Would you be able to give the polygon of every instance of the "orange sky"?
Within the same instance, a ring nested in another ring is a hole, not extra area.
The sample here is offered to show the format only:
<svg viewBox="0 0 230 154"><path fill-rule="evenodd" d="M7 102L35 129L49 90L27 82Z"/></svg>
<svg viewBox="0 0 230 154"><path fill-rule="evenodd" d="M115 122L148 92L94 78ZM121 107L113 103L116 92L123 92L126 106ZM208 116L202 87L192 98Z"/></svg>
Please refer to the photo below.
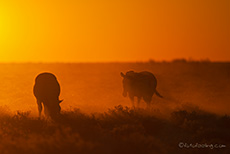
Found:
<svg viewBox="0 0 230 154"><path fill-rule="evenodd" d="M145 61L152 59L159 61L164 60L171 60L175 58L191 58L199 60L208 58L214 61L230 61L230 0L122 0L48 0L0 0L0 62L78 62L123 61Z"/></svg>

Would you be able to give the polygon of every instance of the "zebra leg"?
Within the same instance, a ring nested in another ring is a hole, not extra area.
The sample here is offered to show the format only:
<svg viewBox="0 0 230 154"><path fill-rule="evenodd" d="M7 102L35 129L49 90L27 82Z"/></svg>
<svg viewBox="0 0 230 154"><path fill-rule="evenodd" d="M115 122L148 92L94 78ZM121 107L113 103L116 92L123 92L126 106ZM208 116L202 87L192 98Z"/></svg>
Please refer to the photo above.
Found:
<svg viewBox="0 0 230 154"><path fill-rule="evenodd" d="M41 101L37 100L38 109L39 115L39 119L41 117L42 107Z"/></svg>
<svg viewBox="0 0 230 154"><path fill-rule="evenodd" d="M46 117L47 117L51 116L49 115L49 111L47 105L44 105L44 113Z"/></svg>
<svg viewBox="0 0 230 154"><path fill-rule="evenodd" d="M152 97L150 96L147 96L143 97L143 98L147 105L147 108L150 108L151 103L152 99Z"/></svg>
<svg viewBox="0 0 230 154"><path fill-rule="evenodd" d="M132 103L134 109L135 109L134 98L134 96L133 95L129 95L129 97Z"/></svg>

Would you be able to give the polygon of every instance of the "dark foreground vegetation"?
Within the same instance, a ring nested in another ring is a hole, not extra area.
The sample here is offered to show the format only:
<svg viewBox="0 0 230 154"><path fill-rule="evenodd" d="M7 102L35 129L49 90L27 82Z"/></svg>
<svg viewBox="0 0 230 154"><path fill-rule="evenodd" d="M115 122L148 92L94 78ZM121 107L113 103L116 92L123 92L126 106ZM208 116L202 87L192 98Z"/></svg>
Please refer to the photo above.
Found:
<svg viewBox="0 0 230 154"><path fill-rule="evenodd" d="M219 116L201 111L191 111L181 110L173 112L169 118L165 119L160 118L143 109L134 110L127 107L117 106L105 113L92 114L90 115L81 113L78 109L70 111L63 111L61 118L55 122L44 118L40 119L31 116L29 112L19 112L14 115L3 113L0 116L0 154L69 154L71 153L76 154L136 154L187 153L230 153L230 132L230 116ZM182 148L178 147L181 142L189 144L191 143L196 147ZM212 147L212 145L218 144L218 148Z"/></svg>

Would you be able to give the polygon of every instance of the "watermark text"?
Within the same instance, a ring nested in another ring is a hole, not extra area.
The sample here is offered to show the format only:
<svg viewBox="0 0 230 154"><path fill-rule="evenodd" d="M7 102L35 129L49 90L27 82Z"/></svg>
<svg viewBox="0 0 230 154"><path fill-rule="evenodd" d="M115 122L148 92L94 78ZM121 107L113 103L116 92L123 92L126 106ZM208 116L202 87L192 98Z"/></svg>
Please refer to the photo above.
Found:
<svg viewBox="0 0 230 154"><path fill-rule="evenodd" d="M196 149L194 148L202 149L206 148L215 149L221 149L226 148L226 145L222 144L215 144L217 143L213 144L201 143L189 143L181 142L178 144L179 148L185 148L190 149L188 148Z"/></svg>

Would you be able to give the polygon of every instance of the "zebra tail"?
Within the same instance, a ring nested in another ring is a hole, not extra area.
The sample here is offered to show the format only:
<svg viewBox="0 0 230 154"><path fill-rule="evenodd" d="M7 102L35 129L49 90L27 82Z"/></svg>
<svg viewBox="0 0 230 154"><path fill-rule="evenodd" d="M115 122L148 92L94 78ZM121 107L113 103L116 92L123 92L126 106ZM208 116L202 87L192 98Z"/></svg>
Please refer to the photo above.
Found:
<svg viewBox="0 0 230 154"><path fill-rule="evenodd" d="M163 98L163 96L156 90L155 92L158 97Z"/></svg>

